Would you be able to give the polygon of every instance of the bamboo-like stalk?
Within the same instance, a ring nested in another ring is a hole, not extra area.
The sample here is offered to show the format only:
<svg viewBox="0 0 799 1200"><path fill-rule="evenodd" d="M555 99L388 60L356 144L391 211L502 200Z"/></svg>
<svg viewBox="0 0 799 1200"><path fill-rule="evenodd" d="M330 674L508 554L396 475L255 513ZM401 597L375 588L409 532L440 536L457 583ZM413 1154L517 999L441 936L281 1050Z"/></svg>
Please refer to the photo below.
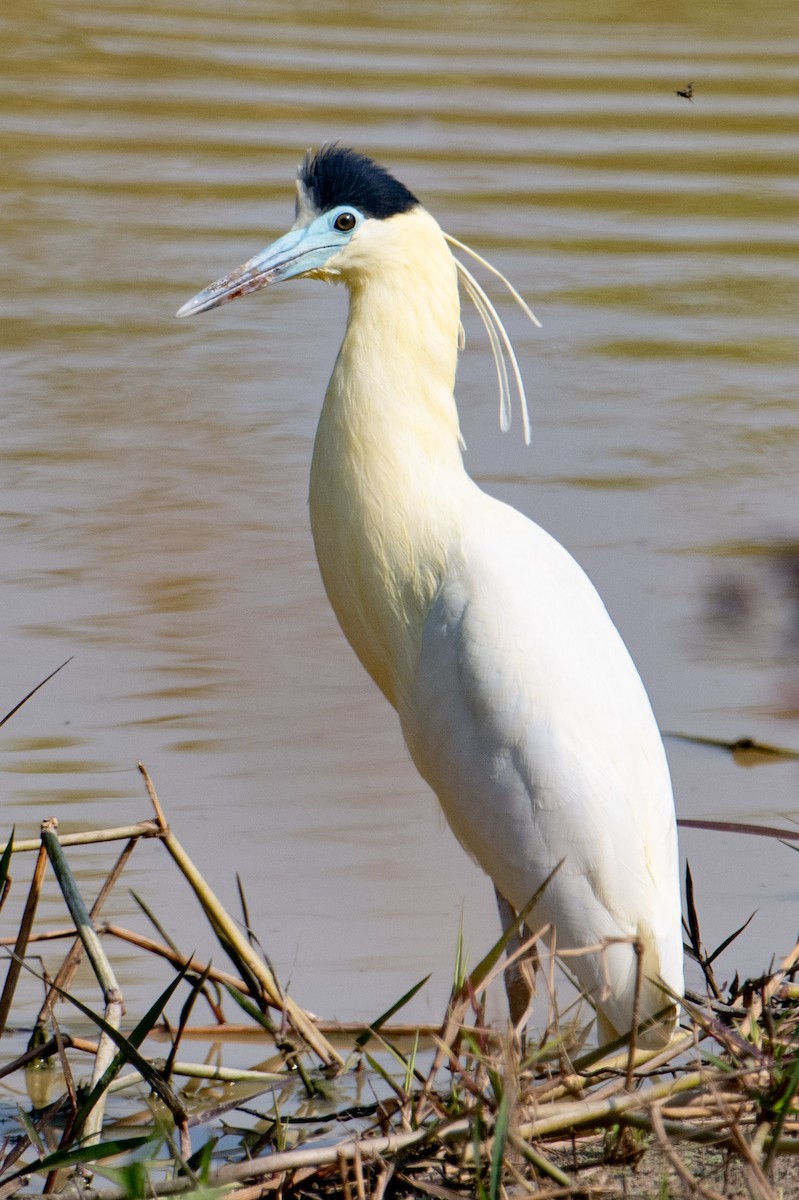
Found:
<svg viewBox="0 0 799 1200"><path fill-rule="evenodd" d="M219 940L232 946L234 952L263 988L269 1003L284 1013L294 1029L325 1065L343 1065L343 1058L316 1028L312 1018L290 997L282 994L270 969L255 951L236 923L229 915L166 823L157 795L146 767L140 763L139 768L157 815L160 839L194 891Z"/></svg>
<svg viewBox="0 0 799 1200"><path fill-rule="evenodd" d="M176 1061L171 1067L170 1076L176 1076L228 1083L256 1083L261 1084L278 1083L283 1084L293 1077L289 1073L248 1069L229 1068L208 1063L195 1063ZM109 1085L110 1091L121 1090L130 1085L134 1078L142 1079L137 1072L121 1076Z"/></svg>
<svg viewBox="0 0 799 1200"><path fill-rule="evenodd" d="M82 958L83 944L81 937L77 936L64 959L49 990L38 1016L36 1026L42 1026L47 1022L59 997L59 988L63 991L69 988ZM133 851L138 839L132 837L123 849L105 880L88 915L92 927Z"/></svg>
<svg viewBox="0 0 799 1200"><path fill-rule="evenodd" d="M35 916L47 861L45 850L40 839L38 846L39 853L35 866L19 930L17 935L0 1001L0 1036L4 1033L22 967Z"/></svg>
<svg viewBox="0 0 799 1200"><path fill-rule="evenodd" d="M254 1187L267 1188L268 1182L290 1172L307 1172L317 1168L357 1161L368 1162L406 1153L427 1143L434 1145L464 1143L465 1154L460 1162L470 1159L471 1146L465 1144L470 1132L471 1120L463 1118L397 1134L357 1139L284 1151L224 1166L211 1174L206 1182L208 1188L225 1187L250 1180L257 1181L252 1188L227 1192L230 1200L240 1196L255 1195ZM626 1094L615 1101L598 1107L586 1101L577 1104L553 1106L559 1108L559 1127L554 1129L550 1120L524 1124L514 1131L514 1140L521 1149L521 1141L559 1132L569 1134L577 1124L605 1124L623 1117L631 1122L654 1130L668 1144L670 1135L684 1132L672 1123L664 1123L659 1106L669 1096L699 1085L701 1072L695 1072L683 1080L667 1081L642 1093ZM158 1182L158 1196L174 1195L195 1190L197 1184L189 1177ZM126 1200L128 1193L125 1189L113 1188L102 1191L81 1187L81 1200ZM799 1140L792 1138L781 1139L776 1149L781 1154L799 1154ZM712 1200L721 1200L721 1196L706 1185L694 1193ZM681 1164L685 1183L697 1183ZM33 1196L24 1195L18 1200L36 1200ZM490 1142L481 1146L481 1153L490 1147ZM486 1125L491 1126L491 1117L485 1116ZM767 1136L763 1145L771 1144ZM705 1140L700 1134L696 1140Z"/></svg>
<svg viewBox="0 0 799 1200"><path fill-rule="evenodd" d="M403 1158L412 1172L425 1170L424 1158L473 1168L475 1161L492 1162L493 1181L501 1154L507 1187L533 1191L526 1160L553 1182L556 1195L576 1187L576 1174L568 1164L555 1165L548 1157L554 1147L578 1146L583 1160L602 1136L596 1131L623 1124L653 1133L685 1188L699 1200L722 1200L707 1179L696 1174L691 1155L677 1155L680 1143L724 1148L736 1157L752 1200L775 1200L768 1169L775 1155L799 1154L799 1120L765 1121L762 1090L777 1086L776 1070L796 1033L796 1015L772 1002L799 986L791 981L799 944L767 981L756 981L753 1002L735 1009L725 1007L718 1021L709 1016L700 996L692 1032L676 1035L665 1049L646 1053L629 1046L612 1055L592 1050L570 1061L564 1040L556 1077L544 1080L545 1073L557 1069L556 1043L547 1036L523 1068L500 1050L496 1032L485 1028L474 994L460 993L464 1002L474 1003L477 1019L470 1043L460 1051L455 1040L465 1030L453 1005L445 1037L431 1037L457 1078L451 1092L456 1118L438 1093L428 1094L414 1060L397 1059L405 1072L405 1086L394 1083L380 1065L374 1067L395 1090L396 1102L373 1106L382 1136L345 1136L345 1110L330 1115L340 1123L332 1143L308 1145L217 1168L202 1185L225 1192L229 1200L251 1200L313 1176L309 1188L336 1180L352 1200L377 1200ZM265 992L322 1060L328 1061L306 1033L310 1030L322 1048L328 1045L325 1033L362 1033L363 1024L338 1026L316 1021L284 998L274 974L207 886L170 830L152 791L157 820L134 827L162 840L195 892L213 928L243 978L180 958L178 951L114 925L99 926L94 919L135 841L130 840L87 914L53 822L44 825L26 912L25 941L15 940L19 961L30 947L35 909L49 853L77 928L49 934L82 938L104 994L106 1019L119 1029L123 1002L99 935L109 933L185 968L245 991ZM97 1141L107 1096L165 1074L245 1087L207 1089L209 1097L188 1116L175 1115L181 1150L172 1145L175 1162L189 1155L189 1124L205 1125L242 1102L242 1096L265 1092L294 1097L290 1071L244 1070L188 1062L146 1063L136 1054L134 1066L113 1081L81 1130L69 1127L61 1145L68 1154L77 1150L76 1134ZM494 1070L513 1096L511 1129L495 1124L487 1081ZM72 1079L65 1047L78 1048L79 1039L62 1038L56 1029L56 1039L0 1070L1 1077L35 1058L60 1052L67 1079ZM192 1008L185 1004L173 1054L182 1036L226 1037L250 1027L225 1026L184 1027ZM160 1171L151 1188L159 1196L198 1192L196 1176L161 1180ZM75 1200L125 1200L125 1189L94 1190L76 1182L63 1188ZM93 1085L117 1050L104 1033L95 1047L81 1041L79 1048L95 1052ZM722 1062L717 1070L700 1063L699 1044L705 1037L721 1046ZM503 963L486 958L470 980L477 995ZM425 1112L417 1127L409 1128L415 1077L422 1084ZM62 1185L65 1166L53 1168L47 1185ZM379 1018L377 1040L397 1035ZM77 838L110 842L108 830ZM676 1074L666 1079L652 1073L664 1067ZM284 1065L278 1056L263 1067ZM148 1121L149 1110L134 1119ZM11 1179L15 1192L23 1181Z"/></svg>
<svg viewBox="0 0 799 1200"><path fill-rule="evenodd" d="M315 1027L326 1035L337 1036L348 1040L369 1032L369 1040L381 1042L387 1037L393 1041L400 1039L414 1039L418 1036L421 1040L421 1047L425 1049L425 1043L433 1044L441 1026L411 1023L385 1024L376 1031L365 1030L364 1022L338 1021L314 1018ZM263 1031L260 1027L245 1023L225 1022L224 1024L188 1025L183 1031L183 1037L205 1040L247 1038L251 1036L262 1037ZM164 1024L153 1026L151 1036L168 1035L169 1031ZM226 976L224 972L215 973L213 969L208 978L213 979ZM467 1032L471 1030L471 1026L464 1026ZM190 970L196 969L190 964Z"/></svg>
<svg viewBox="0 0 799 1200"><path fill-rule="evenodd" d="M209 1188L222 1187L244 1181L277 1176L285 1173L335 1164L342 1158L350 1163L358 1154L363 1162L405 1151L428 1141L433 1135L427 1128L394 1135L387 1135L359 1140L348 1139L343 1143L290 1150L227 1165L210 1174L205 1184ZM196 1182L190 1178L182 1177L158 1182L157 1188L158 1197L196 1191ZM82 1185L78 1194L82 1200L129 1200L130 1191L123 1188L110 1188L102 1192ZM455 1137L464 1137L468 1131L468 1120L450 1122L446 1131L439 1129L436 1135L450 1140ZM39 1200L34 1194L26 1194L17 1200Z"/></svg>
<svg viewBox="0 0 799 1200"><path fill-rule="evenodd" d="M621 1095L598 1101L585 1099L571 1103L555 1104L547 1107L546 1115L518 1125L515 1130L515 1136L527 1143L556 1133L569 1133L583 1126L594 1126L617 1122L628 1115L644 1109L647 1115L653 1113L657 1103L670 1096L699 1086L702 1080L701 1072L694 1072L680 1079L672 1080L656 1085L644 1092L631 1092L627 1090ZM462 1163L469 1165L476 1161L476 1149L472 1142L463 1148ZM493 1147L493 1137L488 1137L479 1146L480 1158L489 1158Z"/></svg>
<svg viewBox="0 0 799 1200"><path fill-rule="evenodd" d="M700 1144L717 1145L730 1143L730 1118L719 1118L696 1125L666 1117L667 1110L658 1108L664 1127L670 1138ZM656 1132L652 1114L637 1113L629 1112L624 1119L626 1124L650 1132Z"/></svg>
<svg viewBox="0 0 799 1200"><path fill-rule="evenodd" d="M80 938L103 994L106 1023L119 1030L124 1010L122 994L110 963L105 953L54 829L56 823L52 819L43 823L42 840ZM91 1088L100 1080L116 1054L116 1045L103 1030L100 1035L91 1082ZM89 1113L83 1131L87 1142L98 1141L104 1115L105 1099L103 1094Z"/></svg>
<svg viewBox="0 0 799 1200"><path fill-rule="evenodd" d="M77 931L82 942L106 1001L119 998L121 994L113 970L103 949L85 904L54 828L55 821L43 822L42 841L49 857Z"/></svg>
<svg viewBox="0 0 799 1200"><path fill-rule="evenodd" d="M530 1145L512 1128L508 1135L509 1140L514 1149L540 1172L546 1175L562 1187L571 1188L572 1181L567 1174L546 1158L541 1152Z"/></svg>
<svg viewBox="0 0 799 1200"><path fill-rule="evenodd" d="M518 1126L518 1134L526 1139L541 1137L587 1125L593 1125L620 1118L628 1111L648 1107L658 1101L700 1087L704 1079L702 1072L694 1071L676 1079L669 1080L640 1092L624 1093L594 1102L590 1098L568 1103L557 1103L547 1106L546 1114Z"/></svg>
<svg viewBox="0 0 799 1200"><path fill-rule="evenodd" d="M627 1059L627 1052L621 1051L597 1060L588 1071L578 1073L562 1074L532 1088L525 1097L528 1103L554 1102L566 1096L573 1098L575 1094L587 1090L596 1080L596 1076L604 1075L609 1071L623 1070ZM696 1043L696 1035L692 1032L684 1035L675 1034L667 1047L655 1050L636 1050L634 1066L636 1071L645 1069L650 1072L662 1067L693 1048ZM593 1098L604 1099L621 1091L627 1086L625 1077L610 1080Z"/></svg>
<svg viewBox="0 0 799 1200"><path fill-rule="evenodd" d="M172 832L168 830L161 833L161 841L174 860L194 891L218 937L232 946L236 954L262 986L270 1004L284 1012L294 1029L325 1065L336 1064L343 1065L343 1058L316 1028L311 1017L290 997L282 995L268 966L257 954L206 882Z"/></svg>
<svg viewBox="0 0 799 1200"><path fill-rule="evenodd" d="M358 1153L364 1161L411 1148L427 1141L450 1142L464 1139L470 1133L469 1119L457 1119L433 1127L418 1129L405 1133L343 1142L338 1145L308 1148L278 1153L222 1167L208 1180L211 1185L254 1178L260 1174L269 1175L310 1165L325 1165L337 1162L341 1154L350 1162ZM627 1094L599 1105L593 1105L588 1101L560 1105L557 1119L548 1117L519 1125L516 1131L519 1137L527 1141L555 1132L572 1130L576 1125L595 1124L617 1119L629 1110L648 1109L658 1100L696 1087L701 1080L701 1072L693 1072L683 1080L669 1080L642 1093ZM472 1145L465 1145L462 1161L468 1162L473 1156Z"/></svg>
<svg viewBox="0 0 799 1200"><path fill-rule="evenodd" d="M62 1034L58 1038L54 1037L41 1045L29 1048L15 1059L4 1065L0 1066L0 1079L12 1074L24 1068L32 1063L37 1063L61 1053L63 1049L68 1048L94 1055L97 1053L97 1043L78 1037Z"/></svg>
<svg viewBox="0 0 799 1200"><path fill-rule="evenodd" d="M58 843L64 847L78 845L89 845L133 838L149 838L158 837L160 833L159 825L150 819L136 824L97 830L56 835ZM17 841L13 840L13 852L16 854L40 850L41 845L40 839L24 839ZM0 843L0 855L6 848L7 843Z"/></svg>
<svg viewBox="0 0 799 1200"><path fill-rule="evenodd" d="M115 1057L117 1047L110 1037L103 1031L100 1036L89 1088L93 1089L101 1079ZM84 1124L82 1142L87 1143L98 1141L101 1133L105 1109L105 1093L103 1093L89 1113ZM119 1031L125 1010L121 995L116 999L112 999L107 1002L104 1015L106 1022L115 1029Z"/></svg>
<svg viewBox="0 0 799 1200"><path fill-rule="evenodd" d="M358 1154L363 1162L408 1150L435 1138L449 1140L466 1137L470 1123L462 1118L434 1131L423 1128L397 1134L366 1138L358 1140L349 1139L336 1145L317 1146L280 1152L247 1161L226 1165L213 1174L209 1181L211 1185L221 1185L300 1169L307 1166L321 1166L337 1163L341 1158L351 1163Z"/></svg>

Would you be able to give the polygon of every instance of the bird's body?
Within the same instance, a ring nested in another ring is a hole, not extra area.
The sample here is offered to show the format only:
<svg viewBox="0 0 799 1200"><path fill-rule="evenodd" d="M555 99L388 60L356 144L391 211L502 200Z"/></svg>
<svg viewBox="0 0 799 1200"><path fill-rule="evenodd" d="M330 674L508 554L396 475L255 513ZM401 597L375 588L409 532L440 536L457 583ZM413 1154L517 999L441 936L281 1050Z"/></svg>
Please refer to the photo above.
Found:
<svg viewBox="0 0 799 1200"><path fill-rule="evenodd" d="M519 912L560 862L527 924L534 928L551 922L558 951L579 951L569 964L602 1016L604 1036L630 1029L636 986L635 939L644 950L639 1020L669 1010L648 1036L655 1044L668 1036L677 1012L658 980L673 994L682 992L682 955L674 809L665 754L649 702L631 658L591 583L567 551L528 518L481 491L464 470L454 392L460 317L456 264L438 224L400 184L393 211L372 214L356 194L349 200L359 221L354 232L338 225L349 192L322 196L337 155L352 154L332 148L305 162L294 232L184 307L196 312L278 278L275 253L297 273L341 279L350 289L349 322L324 402L314 447L310 495L311 522L322 578L339 622L362 663L397 711L413 762L437 794L456 837L493 880L499 896ZM297 252L295 233L316 225L322 230L304 261ZM330 249L331 228L350 235L343 249ZM354 155L345 166L374 165Z"/></svg>

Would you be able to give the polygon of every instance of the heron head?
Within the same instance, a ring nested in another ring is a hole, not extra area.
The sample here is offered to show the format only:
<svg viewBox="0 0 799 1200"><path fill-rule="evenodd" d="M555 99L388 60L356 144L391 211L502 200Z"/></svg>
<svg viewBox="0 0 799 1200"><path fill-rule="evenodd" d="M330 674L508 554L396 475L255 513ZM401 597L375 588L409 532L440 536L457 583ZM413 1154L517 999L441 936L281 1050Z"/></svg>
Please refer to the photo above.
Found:
<svg viewBox="0 0 799 1200"><path fill-rule="evenodd" d="M296 219L290 231L244 263L200 292L179 309L177 317L195 315L283 280L301 277L336 279L346 273L349 248L356 242L364 227L410 211L418 205L416 197L387 171L367 157L335 144L326 144L316 153L308 151L300 168L297 181Z"/></svg>

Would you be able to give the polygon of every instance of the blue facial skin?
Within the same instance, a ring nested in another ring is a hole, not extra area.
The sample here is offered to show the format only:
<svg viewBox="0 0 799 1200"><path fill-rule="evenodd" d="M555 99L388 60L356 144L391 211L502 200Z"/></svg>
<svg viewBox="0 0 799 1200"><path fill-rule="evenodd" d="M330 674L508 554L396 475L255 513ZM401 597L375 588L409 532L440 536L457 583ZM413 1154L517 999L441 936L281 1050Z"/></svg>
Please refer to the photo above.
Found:
<svg viewBox="0 0 799 1200"><path fill-rule="evenodd" d="M275 283L304 275L323 268L332 257L344 248L366 218L354 207L343 204L315 218L309 223L293 229L249 260L203 290L182 306L176 315L182 317L196 315Z"/></svg>

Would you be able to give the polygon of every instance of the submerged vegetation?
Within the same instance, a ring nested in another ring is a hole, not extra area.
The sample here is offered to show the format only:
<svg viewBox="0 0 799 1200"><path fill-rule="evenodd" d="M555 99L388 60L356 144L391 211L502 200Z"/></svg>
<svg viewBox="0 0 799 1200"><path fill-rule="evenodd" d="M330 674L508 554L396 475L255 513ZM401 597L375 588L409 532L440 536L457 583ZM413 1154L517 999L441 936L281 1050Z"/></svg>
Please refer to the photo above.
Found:
<svg viewBox="0 0 799 1200"><path fill-rule="evenodd" d="M703 943L688 872L686 950L698 964L706 987L685 999L680 1030L666 1050L642 1053L631 1039L600 1050L588 1048L591 1022L585 1003L560 1011L551 972L542 972L549 1003L541 1032L522 1041L512 1030L492 1028L486 1017L486 990L504 969L505 937L468 973L459 954L450 1001L437 1028L398 1024L400 1012L426 981L419 983L367 1027L326 1023L307 1013L285 992L250 926L241 886L242 918L228 915L170 828L147 770L140 768L154 816L128 827L59 836L55 820L44 821L39 840L8 842L0 855L0 903L34 862L18 929L1 940L8 958L0 1002L0 1033L13 1024L28 1035L27 1049L0 1066L0 1200L49 1193L92 1200L199 1194L250 1200L262 1196L325 1196L353 1200L411 1196L496 1198L504 1196L751 1197L761 1200L799 1194L799 983L799 946L766 977L720 985L713 964L741 930L710 951ZM144 840L158 840L189 885L229 963L225 969L199 960L171 940L143 899L134 897L157 931L155 940L103 920L103 909L135 848ZM119 944L171 964L175 976L144 1014L127 1013L112 963ZM71 860L76 844L123 844L91 909L84 901ZM58 885L73 921L68 929L38 931L35 914L44 889ZM45 996L38 1013L13 1007L23 971L39 975ZM36 943L61 938L70 944L54 979L43 977ZM100 996L93 1009L72 993L80 961L88 961ZM258 1061L242 1070L221 1061L232 1045ZM192 1061L189 1049L200 1038L214 1048L202 1061ZM795 840L794 831L768 831Z"/></svg>

